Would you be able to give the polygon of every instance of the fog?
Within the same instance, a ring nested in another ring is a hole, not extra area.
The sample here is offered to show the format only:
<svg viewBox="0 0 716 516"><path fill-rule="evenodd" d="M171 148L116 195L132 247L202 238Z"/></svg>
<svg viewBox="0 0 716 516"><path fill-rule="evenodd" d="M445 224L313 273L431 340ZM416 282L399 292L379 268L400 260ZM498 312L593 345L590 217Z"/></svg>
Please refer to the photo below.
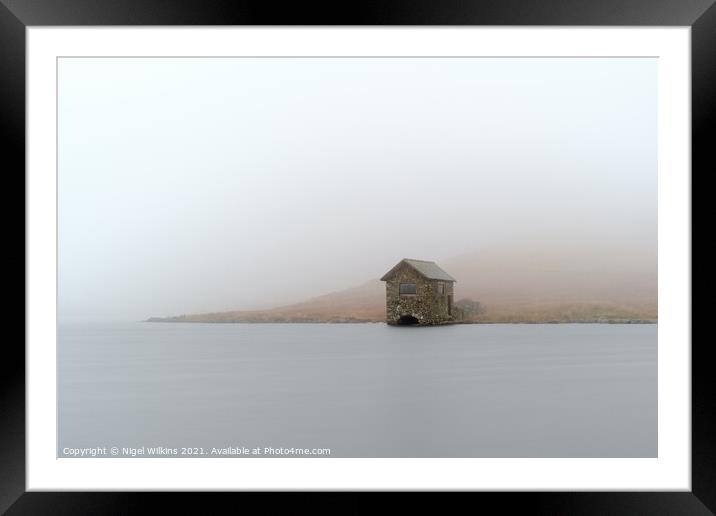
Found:
<svg viewBox="0 0 716 516"><path fill-rule="evenodd" d="M642 256L633 249L655 249L657 226L656 58L517 59L471 58L238 59L64 58L59 60L58 95L58 251L60 316L131 318L273 306L355 285L380 276L402 257L439 260L544 239L558 252L576 239L624 249L625 256Z"/></svg>

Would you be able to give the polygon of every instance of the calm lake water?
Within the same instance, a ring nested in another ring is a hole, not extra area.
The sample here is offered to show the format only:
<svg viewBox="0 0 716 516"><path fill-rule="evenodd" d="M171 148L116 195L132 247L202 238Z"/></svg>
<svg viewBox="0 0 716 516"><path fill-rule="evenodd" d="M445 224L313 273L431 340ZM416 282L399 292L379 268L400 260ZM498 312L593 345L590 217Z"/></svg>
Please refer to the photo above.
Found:
<svg viewBox="0 0 716 516"><path fill-rule="evenodd" d="M185 324L137 323L64 323L59 328L58 359L59 405L58 456L69 456L73 449L117 446L120 457L162 446L161 456L181 455L183 447L212 458L211 449L234 448L228 452L241 457L241 448L330 449L330 457L654 457L657 453L657 325L564 324L542 325L459 325L427 328L389 327L383 324Z"/></svg>

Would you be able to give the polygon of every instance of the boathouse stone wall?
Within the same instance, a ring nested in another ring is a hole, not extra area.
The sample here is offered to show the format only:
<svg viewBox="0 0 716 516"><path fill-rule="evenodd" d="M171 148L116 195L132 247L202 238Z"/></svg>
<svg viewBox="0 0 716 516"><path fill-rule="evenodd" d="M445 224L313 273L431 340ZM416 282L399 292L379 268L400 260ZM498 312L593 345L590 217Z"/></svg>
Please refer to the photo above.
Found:
<svg viewBox="0 0 716 516"><path fill-rule="evenodd" d="M404 265L394 272L390 280L386 280L386 320L388 324L399 324L402 317L413 317L417 320L419 325L431 325L452 322L454 318L449 311L449 296L453 296L453 282L427 279L410 266ZM416 294L400 294L400 283L416 283ZM438 284L443 284L443 293L440 295Z"/></svg>

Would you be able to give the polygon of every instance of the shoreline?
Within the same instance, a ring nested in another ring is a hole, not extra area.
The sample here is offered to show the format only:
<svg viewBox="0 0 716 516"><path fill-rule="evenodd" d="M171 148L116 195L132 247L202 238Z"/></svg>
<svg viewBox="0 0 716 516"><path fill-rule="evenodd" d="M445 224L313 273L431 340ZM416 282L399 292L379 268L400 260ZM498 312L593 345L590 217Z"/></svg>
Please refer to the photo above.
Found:
<svg viewBox="0 0 716 516"><path fill-rule="evenodd" d="M194 320L184 320L168 318L159 318L153 317L137 322L156 323L206 324L388 324L382 320L337 320L333 321L321 320L235 320L228 321ZM471 325L474 324L528 324L532 325L547 324L658 324L658 320L638 319L631 320L627 319L621 319L605 320L574 320L560 321L556 320L534 321L521 320L513 321L456 321L433 326Z"/></svg>

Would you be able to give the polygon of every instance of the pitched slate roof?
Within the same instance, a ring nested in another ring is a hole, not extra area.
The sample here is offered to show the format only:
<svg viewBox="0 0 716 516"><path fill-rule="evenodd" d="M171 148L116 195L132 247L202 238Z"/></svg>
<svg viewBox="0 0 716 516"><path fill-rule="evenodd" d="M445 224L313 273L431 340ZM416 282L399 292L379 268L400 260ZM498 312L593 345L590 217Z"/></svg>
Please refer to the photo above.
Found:
<svg viewBox="0 0 716 516"><path fill-rule="evenodd" d="M392 274L396 270L403 264L409 265L426 278L429 279L439 280L455 282L457 280L451 276L437 265L436 262L412 259L403 259L380 279L385 282Z"/></svg>

